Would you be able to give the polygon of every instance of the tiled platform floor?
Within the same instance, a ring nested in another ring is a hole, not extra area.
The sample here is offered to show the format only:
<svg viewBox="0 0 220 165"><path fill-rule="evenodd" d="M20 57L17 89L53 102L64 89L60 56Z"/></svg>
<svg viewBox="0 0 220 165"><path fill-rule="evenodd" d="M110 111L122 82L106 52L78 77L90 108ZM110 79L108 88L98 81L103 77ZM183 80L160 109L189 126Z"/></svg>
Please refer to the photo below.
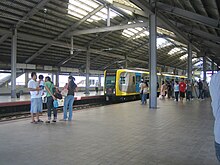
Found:
<svg viewBox="0 0 220 165"><path fill-rule="evenodd" d="M3 165L111 165L206 165L217 165L213 144L213 117L211 111L209 100L200 102L196 100L182 104L169 100L164 101L159 101L159 109L149 111L148 106L142 106L139 101L94 108L87 110L74 113L74 122L59 122L47 125L45 124L30 124L28 119L4 123L0 123L0 164Z"/></svg>

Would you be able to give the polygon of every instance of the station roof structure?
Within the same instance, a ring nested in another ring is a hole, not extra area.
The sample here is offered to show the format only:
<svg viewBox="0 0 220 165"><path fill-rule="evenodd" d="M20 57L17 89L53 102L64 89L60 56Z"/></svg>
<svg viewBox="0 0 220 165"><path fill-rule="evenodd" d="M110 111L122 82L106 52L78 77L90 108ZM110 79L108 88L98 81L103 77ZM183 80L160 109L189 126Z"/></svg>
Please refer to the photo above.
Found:
<svg viewBox="0 0 220 165"><path fill-rule="evenodd" d="M10 63L11 57L11 43L12 29L16 27L18 32L17 59L18 63L59 66L85 69L86 65L86 53L88 49L91 56L91 64L90 68L94 70L103 70L109 67L115 67L115 64L122 65L127 58L129 67L139 67L146 68L149 60L149 30L149 16L153 11L151 6L148 0L0 0L0 57L2 63ZM187 64L187 43L192 41L193 47L193 63L200 62L199 57L207 56L217 64L220 64L220 56L217 54L220 49L220 23L219 25L220 2L216 0L194 0L190 1L174 0L157 0L156 8L157 10L158 33L157 44L158 64L181 69L185 69ZM110 26L106 26L107 13L110 12ZM71 54L71 36L73 39L73 50Z"/></svg>

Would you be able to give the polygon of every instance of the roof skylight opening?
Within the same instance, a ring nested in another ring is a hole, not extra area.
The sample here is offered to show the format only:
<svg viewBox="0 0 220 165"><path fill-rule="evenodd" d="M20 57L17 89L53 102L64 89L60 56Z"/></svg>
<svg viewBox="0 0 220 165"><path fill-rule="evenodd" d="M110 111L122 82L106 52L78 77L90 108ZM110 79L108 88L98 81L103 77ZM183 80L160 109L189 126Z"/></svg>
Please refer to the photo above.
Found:
<svg viewBox="0 0 220 165"><path fill-rule="evenodd" d="M130 28L123 30L122 35L126 37L133 37L133 39L135 39L146 36L149 36L149 33L146 28L141 27L137 27L135 28ZM128 24L130 24L133 22L128 22Z"/></svg>
<svg viewBox="0 0 220 165"><path fill-rule="evenodd" d="M167 40L163 38L157 38L157 48L163 48L167 46L172 45L172 43Z"/></svg>
<svg viewBox="0 0 220 165"><path fill-rule="evenodd" d="M185 60L188 56L188 54L186 54L182 56L178 59L182 60Z"/></svg>
<svg viewBox="0 0 220 165"><path fill-rule="evenodd" d="M180 60L186 60L188 56L188 54L186 54L182 56L181 55ZM193 57L192 61L196 58L193 58L196 57L196 54L194 53L193 52L192 57Z"/></svg>
<svg viewBox="0 0 220 165"><path fill-rule="evenodd" d="M184 48L176 47L174 48L167 53L170 55L172 55L177 53L180 54L178 53L183 53L185 51L186 53L186 49Z"/></svg>
<svg viewBox="0 0 220 165"><path fill-rule="evenodd" d="M94 10L99 6L99 3L96 2L96 0L86 0L88 1L80 0L69 0L68 7L68 12L69 16L73 16L77 19L80 19L84 17ZM104 8L92 16L88 19L86 21L91 23L95 21L106 20L107 18L107 8ZM117 12L111 9L110 12L110 18L113 18L119 15Z"/></svg>

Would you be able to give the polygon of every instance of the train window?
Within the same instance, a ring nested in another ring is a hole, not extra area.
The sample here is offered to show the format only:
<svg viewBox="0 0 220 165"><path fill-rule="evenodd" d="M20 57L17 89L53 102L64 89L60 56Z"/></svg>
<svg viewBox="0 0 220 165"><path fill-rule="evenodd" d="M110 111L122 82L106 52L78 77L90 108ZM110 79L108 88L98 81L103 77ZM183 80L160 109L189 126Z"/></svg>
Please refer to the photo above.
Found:
<svg viewBox="0 0 220 165"><path fill-rule="evenodd" d="M125 84L125 77L120 77L120 84Z"/></svg>
<svg viewBox="0 0 220 165"><path fill-rule="evenodd" d="M135 84L135 76L133 76L132 79L133 84Z"/></svg>

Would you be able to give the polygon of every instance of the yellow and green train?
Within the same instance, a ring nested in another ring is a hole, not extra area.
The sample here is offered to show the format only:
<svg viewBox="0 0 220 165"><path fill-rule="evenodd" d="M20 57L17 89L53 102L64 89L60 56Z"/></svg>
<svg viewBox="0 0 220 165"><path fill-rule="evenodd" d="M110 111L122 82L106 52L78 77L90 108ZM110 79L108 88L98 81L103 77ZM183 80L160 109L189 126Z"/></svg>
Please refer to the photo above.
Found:
<svg viewBox="0 0 220 165"><path fill-rule="evenodd" d="M149 84L149 73L150 72L125 69L112 69L110 70L105 70L104 75L105 80L104 85L104 93L106 97L107 100L111 99L115 100L116 99L123 99L130 98L134 99L140 96L140 85L141 81L147 81ZM182 76L169 74L163 74L157 73L157 82L159 83L155 84L158 88L158 95L159 97L160 87L162 81L167 81L167 80L171 81L173 80L175 81L180 79L181 78L187 78L186 76Z"/></svg>

